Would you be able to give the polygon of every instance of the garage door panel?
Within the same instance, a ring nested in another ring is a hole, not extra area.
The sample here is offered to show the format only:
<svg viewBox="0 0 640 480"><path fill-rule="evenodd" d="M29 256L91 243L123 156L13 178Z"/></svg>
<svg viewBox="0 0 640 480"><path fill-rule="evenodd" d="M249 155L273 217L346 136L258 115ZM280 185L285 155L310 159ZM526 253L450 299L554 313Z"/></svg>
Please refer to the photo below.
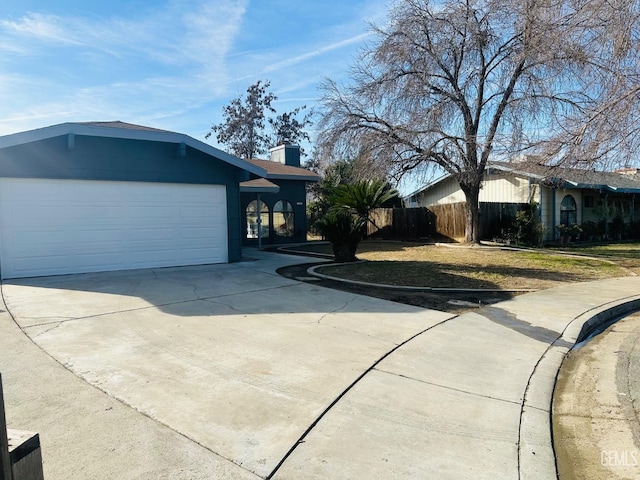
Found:
<svg viewBox="0 0 640 480"><path fill-rule="evenodd" d="M2 226L0 253L3 278L137 268L227 262L226 188L220 185L198 185L30 179L0 179L0 219Z"/></svg>
<svg viewBox="0 0 640 480"><path fill-rule="evenodd" d="M140 241L160 242L164 240L169 241L172 243L177 239L176 231L168 228L147 228L145 229L132 229L130 232L130 239L135 242Z"/></svg>
<svg viewBox="0 0 640 480"><path fill-rule="evenodd" d="M180 212L177 212L177 208L168 206L161 207L140 205L138 206L132 206L128 208L128 214L131 218L140 219L145 222L150 219L161 219L159 218L172 219ZM202 212L206 214L206 209ZM163 202L167 202L166 198Z"/></svg>
<svg viewBox="0 0 640 480"><path fill-rule="evenodd" d="M68 263L76 267L82 269L87 267L91 267L91 270L82 270L85 271L95 271L95 267L98 271L103 269L108 270L112 267L120 267L120 270L126 266L124 256L121 252L100 252L102 253L82 254L68 255Z"/></svg>
<svg viewBox="0 0 640 480"><path fill-rule="evenodd" d="M180 252L180 260L191 263L192 261L205 255L218 255L219 253L218 249L206 248L195 248L191 249L185 249Z"/></svg>
<svg viewBox="0 0 640 480"><path fill-rule="evenodd" d="M109 229L105 228L96 228L94 229L75 229L75 238L77 242L88 244L102 245L103 244L121 243L125 239L123 230L113 228ZM66 236L69 234L65 232L61 232Z"/></svg>
<svg viewBox="0 0 640 480"><path fill-rule="evenodd" d="M193 227L191 228L182 228L180 232L180 237L186 240L191 239L213 238L221 241L222 237L222 232L218 229L214 227Z"/></svg>
<svg viewBox="0 0 640 480"><path fill-rule="evenodd" d="M156 266L164 266L175 265L178 260L178 257L174 249L169 249L158 248L154 249L140 250L136 252L135 258L131 260L131 264L138 267L146 265L151 261L156 262Z"/></svg>
<svg viewBox="0 0 640 480"><path fill-rule="evenodd" d="M49 271L55 271L61 268L64 268L68 261L66 255L57 256L49 255L47 256L37 256L22 258L16 258L11 260L14 269L17 270L26 272Z"/></svg>

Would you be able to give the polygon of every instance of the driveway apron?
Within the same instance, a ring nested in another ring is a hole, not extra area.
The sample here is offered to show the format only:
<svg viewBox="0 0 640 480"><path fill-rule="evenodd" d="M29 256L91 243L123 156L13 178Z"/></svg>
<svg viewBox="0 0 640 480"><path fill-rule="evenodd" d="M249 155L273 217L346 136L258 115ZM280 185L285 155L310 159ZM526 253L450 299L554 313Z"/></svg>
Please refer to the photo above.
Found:
<svg viewBox="0 0 640 480"><path fill-rule="evenodd" d="M238 466L265 478L270 475L289 450L335 399L384 355L411 337L451 317L447 314L323 288L286 279L274 273L277 265L301 262L309 259L254 252L257 260L234 264L142 270L24 279L6 282L2 287L6 305L18 324L33 341L65 367L90 384Z"/></svg>

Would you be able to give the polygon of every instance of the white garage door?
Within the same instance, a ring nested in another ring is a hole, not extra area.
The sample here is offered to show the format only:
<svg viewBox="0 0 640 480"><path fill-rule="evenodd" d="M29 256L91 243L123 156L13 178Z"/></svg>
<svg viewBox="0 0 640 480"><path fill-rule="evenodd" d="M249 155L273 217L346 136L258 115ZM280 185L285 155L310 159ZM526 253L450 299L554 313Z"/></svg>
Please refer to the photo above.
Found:
<svg viewBox="0 0 640 480"><path fill-rule="evenodd" d="M227 242L226 187L221 185L198 185L120 182L29 179L6 179L0 179L0 267L3 278L8 278L166 266L193 265L228 261Z"/></svg>

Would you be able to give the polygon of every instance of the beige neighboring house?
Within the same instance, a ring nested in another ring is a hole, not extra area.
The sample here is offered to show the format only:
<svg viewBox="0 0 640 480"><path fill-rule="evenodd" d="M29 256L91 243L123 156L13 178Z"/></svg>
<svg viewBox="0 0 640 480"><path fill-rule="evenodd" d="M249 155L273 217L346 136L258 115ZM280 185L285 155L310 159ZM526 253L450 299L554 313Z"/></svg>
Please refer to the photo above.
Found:
<svg viewBox="0 0 640 480"><path fill-rule="evenodd" d="M640 221L640 168L626 168L611 172L602 172L572 168L552 167L525 162L492 162L486 170L479 197L480 203L520 204L534 202L538 203L540 217L544 230L544 240L554 240L559 235L555 226L592 222L603 225L618 217L628 224ZM410 207L420 207L465 202L464 194L453 177L445 176L405 197L405 206Z"/></svg>

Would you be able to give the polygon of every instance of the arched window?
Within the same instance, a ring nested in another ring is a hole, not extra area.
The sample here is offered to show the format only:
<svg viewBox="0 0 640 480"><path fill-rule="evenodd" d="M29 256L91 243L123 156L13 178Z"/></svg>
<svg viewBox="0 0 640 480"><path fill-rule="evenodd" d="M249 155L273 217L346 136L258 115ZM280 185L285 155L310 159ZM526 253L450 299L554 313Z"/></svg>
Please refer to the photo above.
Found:
<svg viewBox="0 0 640 480"><path fill-rule="evenodd" d="M294 210L291 203L285 200L281 200L274 205L273 214L273 218L274 228L276 235L284 237L290 237L294 236L295 229L294 218Z"/></svg>
<svg viewBox="0 0 640 480"><path fill-rule="evenodd" d="M258 204L257 200L253 200L248 205L246 209L246 219L247 227L246 238L258 238ZM261 226L261 238L269 238L269 207L264 202L260 202L261 204L260 212Z"/></svg>
<svg viewBox="0 0 640 480"><path fill-rule="evenodd" d="M560 206L560 223L564 225L577 224L577 209L575 199L570 195L566 195L563 199Z"/></svg>

